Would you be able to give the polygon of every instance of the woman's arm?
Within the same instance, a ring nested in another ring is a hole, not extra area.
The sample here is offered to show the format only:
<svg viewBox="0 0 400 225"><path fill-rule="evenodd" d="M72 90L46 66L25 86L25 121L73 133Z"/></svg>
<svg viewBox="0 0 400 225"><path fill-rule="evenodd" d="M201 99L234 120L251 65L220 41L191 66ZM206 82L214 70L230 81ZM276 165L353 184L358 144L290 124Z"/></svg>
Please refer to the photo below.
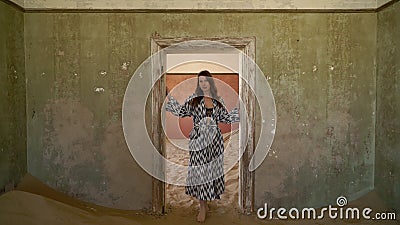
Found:
<svg viewBox="0 0 400 225"><path fill-rule="evenodd" d="M218 122L229 124L235 123L240 121L239 118L239 111L237 107L233 108L232 110L228 112L225 106L224 102L221 97L220 102L222 103L223 107L220 107L219 112L217 118Z"/></svg>
<svg viewBox="0 0 400 225"><path fill-rule="evenodd" d="M189 103L190 97L187 99L185 101L183 105L180 105L178 101L173 97L169 95L168 96L168 101L166 104L166 111L168 111L172 113L173 115L181 117L191 116L191 108Z"/></svg>

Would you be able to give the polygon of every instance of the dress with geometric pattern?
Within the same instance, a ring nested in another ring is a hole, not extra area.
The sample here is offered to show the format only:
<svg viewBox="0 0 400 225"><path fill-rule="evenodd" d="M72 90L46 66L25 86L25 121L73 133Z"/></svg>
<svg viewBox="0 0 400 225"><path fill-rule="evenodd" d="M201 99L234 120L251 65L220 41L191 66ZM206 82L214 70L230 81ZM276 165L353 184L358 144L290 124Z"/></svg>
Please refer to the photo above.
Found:
<svg viewBox="0 0 400 225"><path fill-rule="evenodd" d="M218 105L216 99L212 99L213 105L212 109L205 108L204 98L202 98L197 106L190 105L189 101L197 95L192 93L181 106L176 99L168 95L169 100L166 104L166 110L176 116L183 117L191 116L193 120L193 128L189 135L189 159L188 172L186 180L185 193L201 200L209 200L220 199L220 195L225 191L223 162L225 161L223 157L224 149L223 137L220 129L217 124L221 122L229 124L239 122L239 115L237 107L229 112L225 108ZM224 106L223 98L217 99Z"/></svg>

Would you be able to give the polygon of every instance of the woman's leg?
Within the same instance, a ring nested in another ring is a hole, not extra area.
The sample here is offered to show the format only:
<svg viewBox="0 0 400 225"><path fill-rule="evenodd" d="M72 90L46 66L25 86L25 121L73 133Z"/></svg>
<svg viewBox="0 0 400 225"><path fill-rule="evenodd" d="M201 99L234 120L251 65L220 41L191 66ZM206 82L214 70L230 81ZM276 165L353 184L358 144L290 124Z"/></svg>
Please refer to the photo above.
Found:
<svg viewBox="0 0 400 225"><path fill-rule="evenodd" d="M204 222L206 217L207 208L207 204L206 200L199 200L200 205L199 209L200 207L199 213L197 217L197 221L200 222Z"/></svg>

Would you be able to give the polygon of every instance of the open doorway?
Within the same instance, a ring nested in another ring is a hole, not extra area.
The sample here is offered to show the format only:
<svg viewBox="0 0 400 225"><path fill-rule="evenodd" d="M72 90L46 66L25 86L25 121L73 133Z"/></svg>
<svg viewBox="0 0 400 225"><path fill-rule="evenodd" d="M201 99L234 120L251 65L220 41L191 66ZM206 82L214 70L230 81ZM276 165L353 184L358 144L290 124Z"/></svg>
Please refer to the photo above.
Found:
<svg viewBox="0 0 400 225"><path fill-rule="evenodd" d="M239 93L242 104L240 110L246 108L246 119L239 122L239 147L241 152L241 156L239 160L239 172L238 195L239 208L242 213L250 213L254 211L254 171L249 170L250 162L255 150L255 107L256 103L254 91L255 89L256 65L254 64L255 58L255 37L226 38L192 38L188 37L180 38L164 38L156 35L151 38L151 54L157 56L152 58L151 64L152 72L152 79L154 83L150 99L151 113L151 130L150 134L153 144L162 156L166 156L165 134L162 128L161 110L166 96L166 76L159 77L160 73L165 75L166 69L166 56L174 45L172 50L181 53L215 53L230 51L235 48L235 52L239 52ZM153 197L152 208L155 213L164 213L166 204L166 184L157 178L153 178L152 192ZM165 168L162 161L156 161L153 170L160 174L165 174ZM187 41L195 41L197 45L193 48L188 48ZM221 43L227 45L221 47ZM160 51L165 48L168 51Z"/></svg>
<svg viewBox="0 0 400 225"><path fill-rule="evenodd" d="M239 78L238 74L239 66L239 54L214 54L167 54L166 59L166 88L181 104L189 96L194 93L197 83L197 73L203 70L210 71L215 81L215 85L218 91L218 96L222 97L228 112L239 104ZM211 211L225 212L233 210L237 211L239 207L239 123L228 124L220 123L218 125L222 133L224 145L224 176L225 180L224 184L225 190L220 199L212 201L209 204ZM167 113L164 118L165 140L165 155L168 161L188 167L189 157L188 143L189 133L193 127L193 122L191 117L178 118L170 113ZM183 185L171 184L166 184L165 189L165 200L166 208L182 208L186 210L197 210L198 206L198 200L185 194L185 188ZM168 180L185 180L187 173L182 173L167 167L165 173Z"/></svg>

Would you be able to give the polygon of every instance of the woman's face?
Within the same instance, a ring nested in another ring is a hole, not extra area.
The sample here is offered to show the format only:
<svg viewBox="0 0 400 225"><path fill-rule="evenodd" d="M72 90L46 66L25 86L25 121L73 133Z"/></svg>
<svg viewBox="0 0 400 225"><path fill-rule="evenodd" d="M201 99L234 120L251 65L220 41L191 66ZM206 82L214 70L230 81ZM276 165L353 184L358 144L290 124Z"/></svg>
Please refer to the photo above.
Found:
<svg viewBox="0 0 400 225"><path fill-rule="evenodd" d="M210 90L210 85L207 79L207 77L203 76L199 76L199 85L202 91L205 92L209 92Z"/></svg>

